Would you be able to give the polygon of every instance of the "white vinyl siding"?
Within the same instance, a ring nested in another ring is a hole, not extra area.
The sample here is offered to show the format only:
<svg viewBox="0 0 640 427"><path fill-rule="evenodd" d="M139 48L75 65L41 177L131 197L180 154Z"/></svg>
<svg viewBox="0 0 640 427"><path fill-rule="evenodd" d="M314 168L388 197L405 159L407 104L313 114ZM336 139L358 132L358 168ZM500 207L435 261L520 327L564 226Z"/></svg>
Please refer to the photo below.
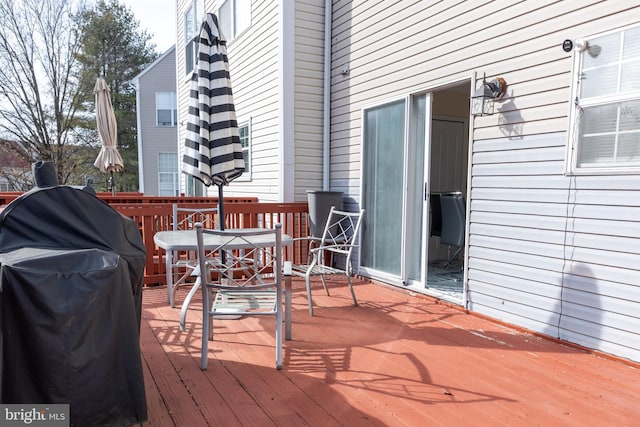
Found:
<svg viewBox="0 0 640 427"><path fill-rule="evenodd" d="M589 176L569 177L562 174L566 133L530 135L520 140L516 151L512 146L513 141L502 139L476 141L474 147L469 246L469 309L546 334L610 353L636 360L640 359L640 342L636 326L640 320L640 285L637 279L640 275L640 230L637 226L637 213L640 208L640 177L618 176L603 179Z"/></svg>
<svg viewBox="0 0 640 427"><path fill-rule="evenodd" d="M258 2L252 1L252 25L228 45L228 53L231 79L237 116L240 124L247 118L251 117L251 180L235 180L225 190L225 194L240 196L259 197L261 201L278 201L279 171L278 147L279 129L278 75L279 71L279 27L278 2L270 1Z"/></svg>
<svg viewBox="0 0 640 427"><path fill-rule="evenodd" d="M636 175L596 177L564 175L571 103L572 53L563 52L562 41L639 23L640 7L636 3L583 1L578 8L571 2L542 1L536 2L481 1L451 2L393 2L356 0L334 3L332 40L331 189L345 192L347 197L358 200L361 174L362 112L364 108L475 76L502 77L508 82L507 92L492 116L475 118L471 131L472 149L469 195L468 275L468 308L513 324L640 362L640 282L640 239L638 223L640 204L640 178ZM347 76L340 73L347 65L350 71Z"/></svg>
<svg viewBox="0 0 640 427"><path fill-rule="evenodd" d="M279 165L278 150L279 126L278 77L280 61L279 56L279 14L278 1L251 1L251 25L227 45L227 53L236 114L240 124L247 118L251 117L251 180L237 179L224 189L225 195L233 196L259 197L261 201L278 201L278 175ZM184 63L184 50L180 49L177 58L178 76L185 76L178 79L179 131L178 139L181 152L184 136L191 76L185 74ZM178 15L182 16L191 2L178 0ZM220 3L206 2L204 12L214 12ZM178 39L184 36L184 25L178 23ZM217 188L205 188L206 194L217 195ZM181 175L181 182L183 191L187 190L185 176Z"/></svg>
<svg viewBox="0 0 640 427"><path fill-rule="evenodd" d="M321 190L322 181L323 151L323 87L324 47L324 11L323 2L315 0L296 1L295 32L296 36L295 55L295 109L294 113L295 167L294 196L295 201L307 201L306 190Z"/></svg>
<svg viewBox="0 0 640 427"><path fill-rule="evenodd" d="M278 201L284 184L281 172L284 166L280 151L288 149L280 146L285 126L291 127L292 141L286 142L292 147L286 154L292 156L295 178L291 177L289 185L294 185L293 196L296 201L306 201L306 189L318 189L322 184L322 132L324 13L324 0L306 0L282 5L277 1L251 1L251 25L228 43L227 52L236 113L240 124L251 117L251 179L237 179L225 189L225 195L244 196L259 196L261 201ZM179 141L184 140L184 122L188 108L189 77L184 68L184 48L177 51L178 76L185 76L178 79ZM286 58L281 57L282 29L285 25L294 28L295 39L290 41L293 47ZM178 15L183 16L191 2L178 0ZM205 7L207 12L216 10L223 2L206 2ZM184 39L184 22L178 21L178 40ZM285 71L291 75L291 79L281 82L279 77ZM282 116L284 110L293 112L291 119L284 120ZM281 16L282 8L295 11L291 15ZM290 93L291 97L285 96L286 105L281 105L280 99L283 93Z"/></svg>

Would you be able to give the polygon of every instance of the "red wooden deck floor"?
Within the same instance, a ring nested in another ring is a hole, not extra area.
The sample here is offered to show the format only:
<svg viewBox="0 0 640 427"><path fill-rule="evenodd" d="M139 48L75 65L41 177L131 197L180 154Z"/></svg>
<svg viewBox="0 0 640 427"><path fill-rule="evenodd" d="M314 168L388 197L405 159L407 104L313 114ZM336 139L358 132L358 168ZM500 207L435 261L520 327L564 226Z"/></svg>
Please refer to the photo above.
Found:
<svg viewBox="0 0 640 427"><path fill-rule="evenodd" d="M273 317L249 317L239 320L216 321L214 341L209 346L209 368L204 372L199 369L199 347L200 333L198 304L191 305L186 332L178 331L179 309L166 306L166 288L145 289L141 338L149 417L144 426L446 426L640 426L640 373L636 365L616 361L514 330L422 296L415 296L373 283L355 281L360 307L353 307L342 281L327 298L320 287L315 287L316 316L308 316L303 283L294 280L293 315L293 340L284 343L284 369L275 370L274 331Z"/></svg>

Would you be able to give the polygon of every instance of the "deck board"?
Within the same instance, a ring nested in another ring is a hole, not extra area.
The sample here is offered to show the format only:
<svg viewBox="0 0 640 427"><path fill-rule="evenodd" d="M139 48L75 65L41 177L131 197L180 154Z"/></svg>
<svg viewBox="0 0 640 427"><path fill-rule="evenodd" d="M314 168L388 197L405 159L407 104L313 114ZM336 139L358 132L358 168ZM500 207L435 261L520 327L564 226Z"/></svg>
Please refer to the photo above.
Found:
<svg viewBox="0 0 640 427"><path fill-rule="evenodd" d="M209 343L209 367L205 372L199 369L200 329L198 300L190 308L185 333L178 330L179 309L167 306L165 287L144 289L141 341L149 417L144 426L399 426L436 425L513 426L548 425L560 426L591 425L633 426L640 417L640 375L637 364L616 360L513 329L429 298L373 283L355 280L360 306L354 307L344 281L330 287L331 296L326 296L320 286L314 285L315 317L309 317L303 283L294 278L293 307L293 340L284 343L284 365L281 371L275 370L274 325L273 317L246 317L240 320L216 320L214 341ZM178 291L178 301L182 301L187 289Z"/></svg>

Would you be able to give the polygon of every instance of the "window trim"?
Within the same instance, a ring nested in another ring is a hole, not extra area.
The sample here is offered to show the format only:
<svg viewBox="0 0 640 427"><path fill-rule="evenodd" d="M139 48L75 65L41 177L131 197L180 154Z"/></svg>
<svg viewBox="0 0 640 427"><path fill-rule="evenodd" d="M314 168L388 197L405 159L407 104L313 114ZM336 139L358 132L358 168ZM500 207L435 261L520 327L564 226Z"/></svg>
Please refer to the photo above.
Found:
<svg viewBox="0 0 640 427"><path fill-rule="evenodd" d="M582 51L576 46L573 52L570 108L569 117L569 128L567 132L567 152L565 162L565 174L569 176L592 175L627 175L640 173L640 165L626 165L622 163L615 166L592 167L585 166L577 167L579 146L580 118L582 114L582 107L598 106L627 101L640 101L640 90L632 93L618 94L613 95L609 94L596 97L579 99L579 91L580 75L582 71L582 57L587 51ZM586 41L614 34L619 34L634 28L640 28L639 24L634 24L604 32L593 34L582 39Z"/></svg>

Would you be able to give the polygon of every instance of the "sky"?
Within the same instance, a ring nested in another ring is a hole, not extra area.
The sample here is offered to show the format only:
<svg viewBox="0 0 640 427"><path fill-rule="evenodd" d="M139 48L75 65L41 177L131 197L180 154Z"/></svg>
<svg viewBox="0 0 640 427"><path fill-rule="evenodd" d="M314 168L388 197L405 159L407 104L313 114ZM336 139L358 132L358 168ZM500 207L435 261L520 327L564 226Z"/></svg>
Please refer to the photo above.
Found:
<svg viewBox="0 0 640 427"><path fill-rule="evenodd" d="M119 0L120 3L128 7L133 13L140 24L140 29L146 30L153 37L151 41L157 45L157 52L161 54L175 44L176 34L176 9L175 0Z"/></svg>

